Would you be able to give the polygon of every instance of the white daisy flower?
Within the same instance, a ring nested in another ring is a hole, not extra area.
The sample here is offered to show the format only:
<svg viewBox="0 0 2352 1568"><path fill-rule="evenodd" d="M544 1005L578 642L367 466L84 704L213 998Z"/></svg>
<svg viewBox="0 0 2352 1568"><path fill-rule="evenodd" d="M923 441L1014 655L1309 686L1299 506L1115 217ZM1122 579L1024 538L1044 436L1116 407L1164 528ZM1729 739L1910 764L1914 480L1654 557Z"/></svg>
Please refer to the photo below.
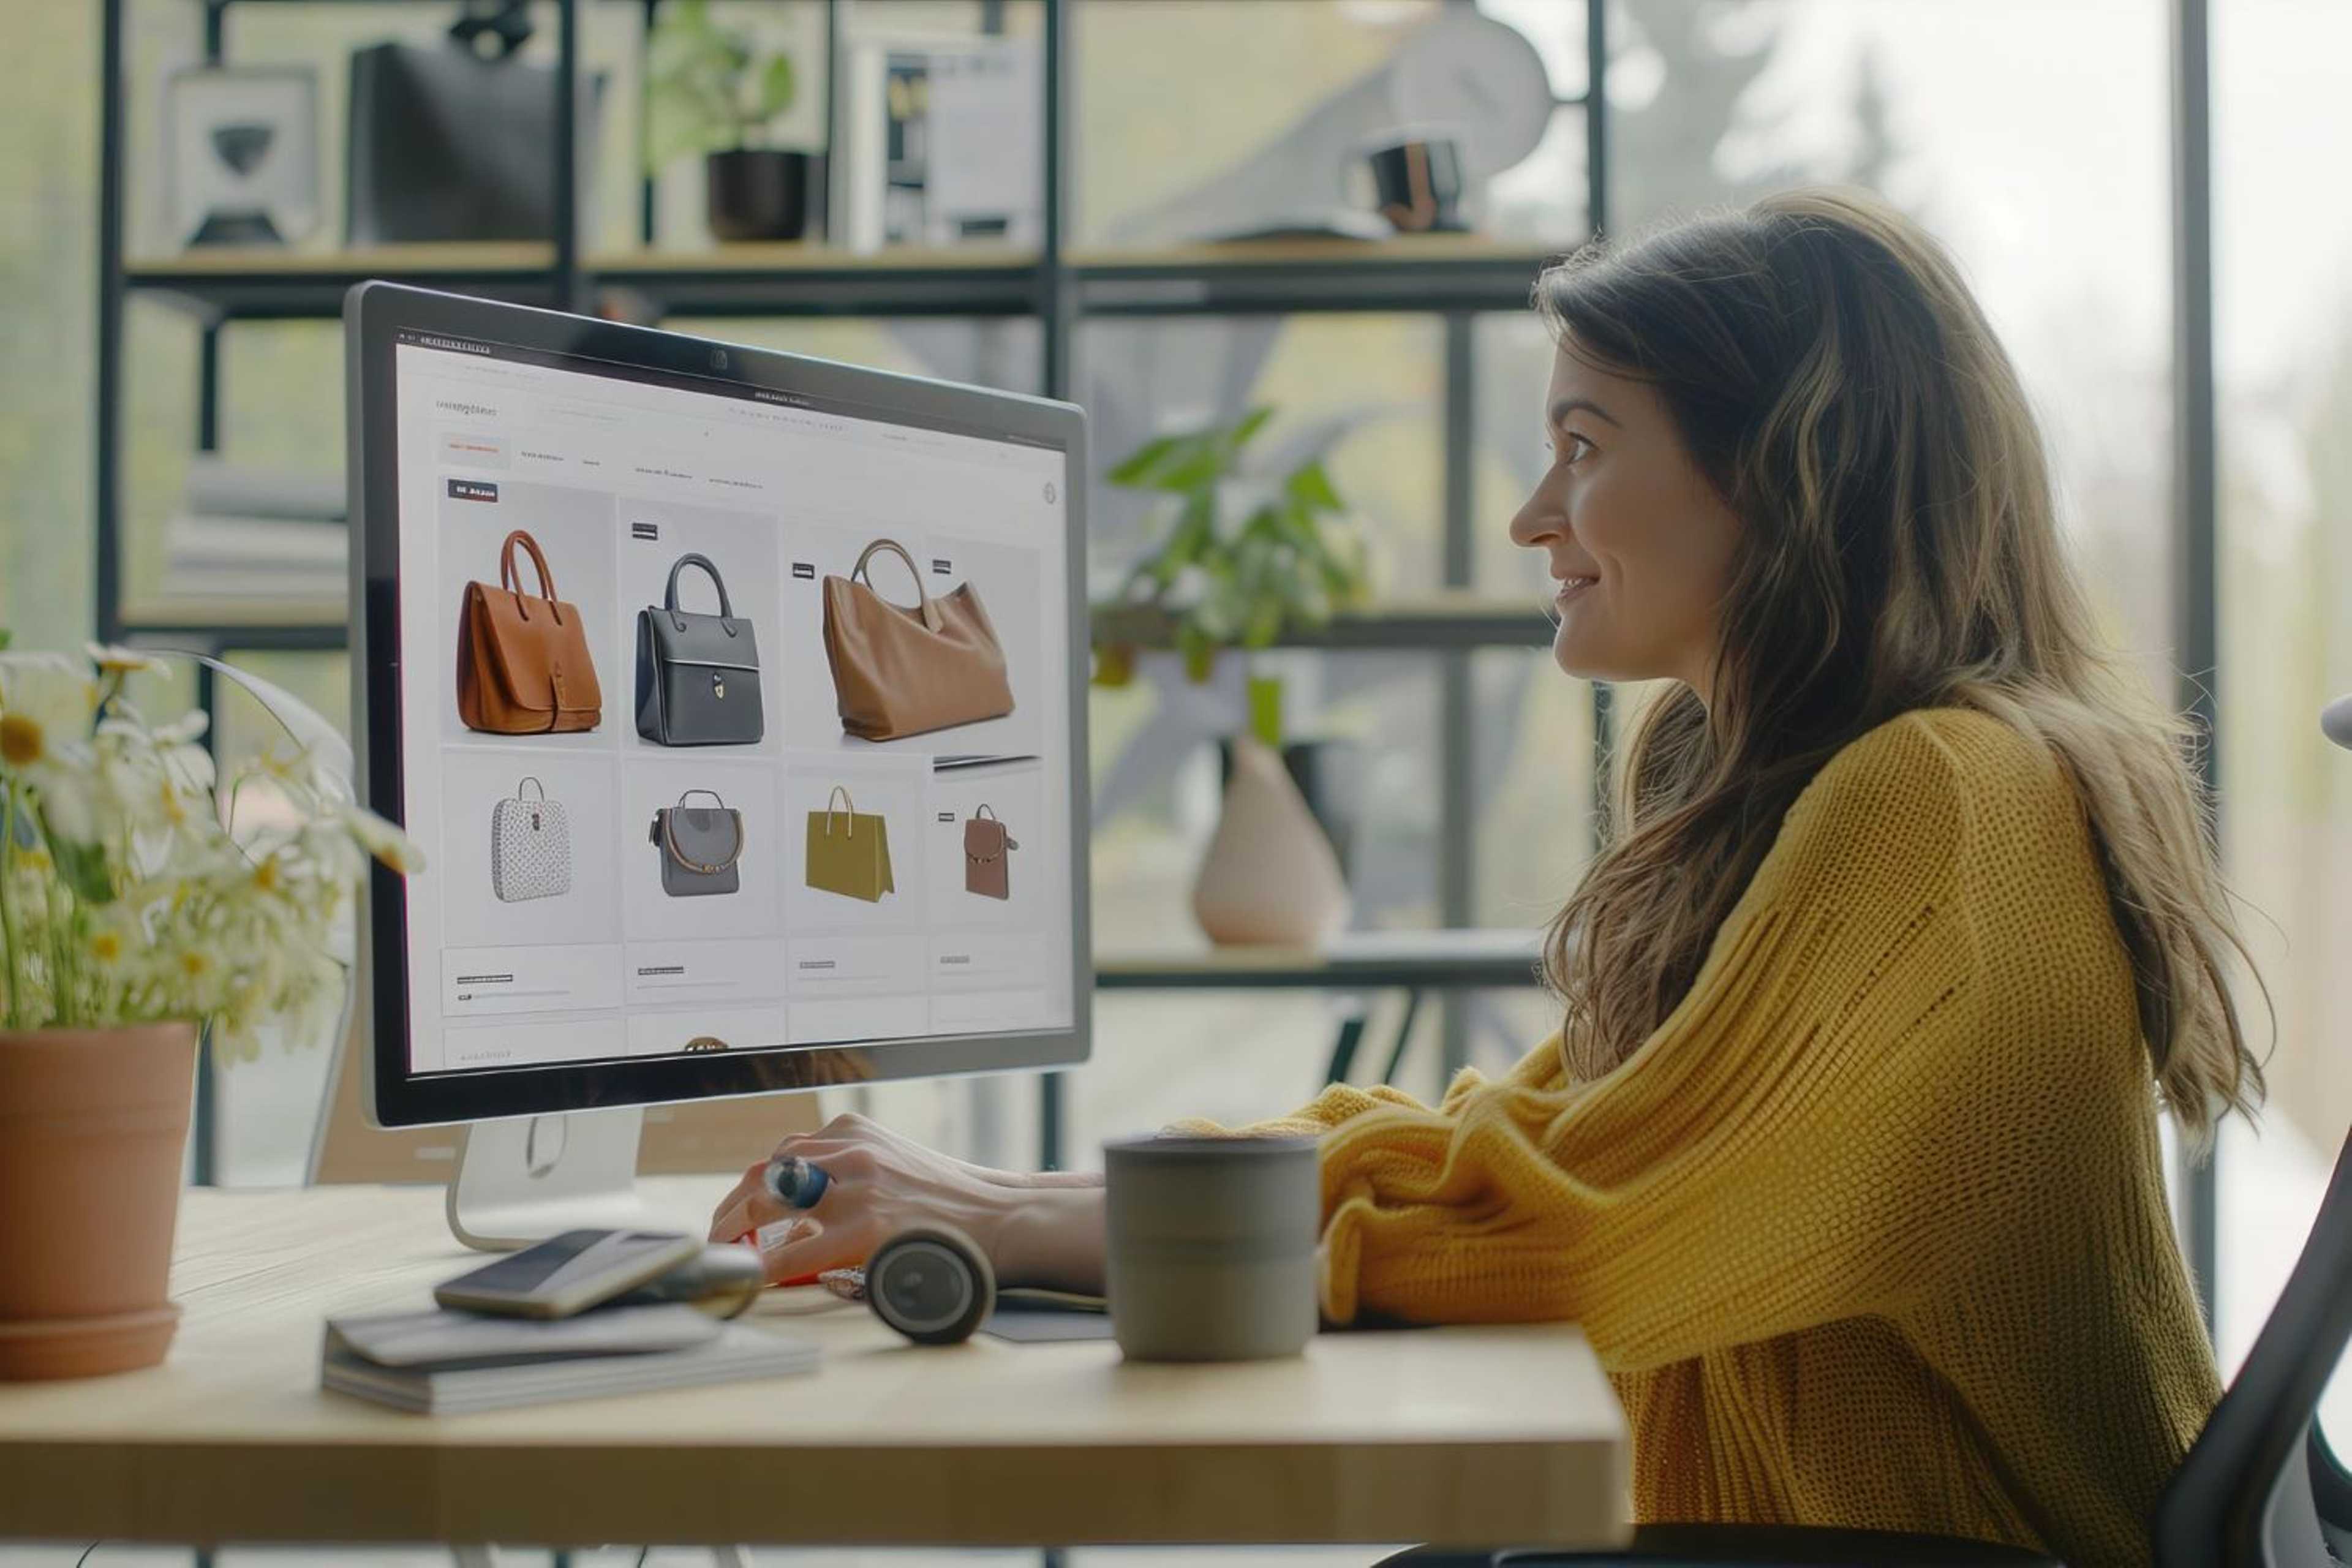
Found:
<svg viewBox="0 0 2352 1568"><path fill-rule="evenodd" d="M85 668L61 655L37 653L0 653L0 764L26 777L42 769L76 766L87 759L100 689Z"/></svg>
<svg viewBox="0 0 2352 1568"><path fill-rule="evenodd" d="M93 643L85 644L85 650L90 661L102 675L124 675L162 671L166 667L157 658L131 648L112 645Z"/></svg>
<svg viewBox="0 0 2352 1568"><path fill-rule="evenodd" d="M376 859L404 876L414 875L425 868L425 860L420 847L395 826L375 814L357 805L344 805L339 807L341 818L353 837Z"/></svg>

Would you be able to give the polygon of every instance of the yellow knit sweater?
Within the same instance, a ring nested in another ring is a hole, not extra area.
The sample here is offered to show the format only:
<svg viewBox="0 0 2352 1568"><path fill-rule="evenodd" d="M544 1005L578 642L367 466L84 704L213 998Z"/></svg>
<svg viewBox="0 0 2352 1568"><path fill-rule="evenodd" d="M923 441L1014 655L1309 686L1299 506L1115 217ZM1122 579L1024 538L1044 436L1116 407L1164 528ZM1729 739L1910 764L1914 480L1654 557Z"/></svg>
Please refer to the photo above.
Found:
<svg viewBox="0 0 2352 1568"><path fill-rule="evenodd" d="M1914 711L1869 732L1834 757L1791 806L1761 868L1716 936L1690 993L1623 1066L1588 1085L1568 1083L1555 1037L1496 1082L1465 1071L1433 1110L1390 1089L1335 1086L1298 1115L1252 1131L1309 1130L1322 1136L1324 1312L1341 1324L1366 1313L1420 1321L1570 1320L1582 1324L1613 1380L1633 1430L1636 1520L1813 1524L1938 1532L2049 1550L2076 1568L2148 1562L2151 1506L2220 1394L2215 1370L2168 1217L2148 1057L2080 800L2059 764L2006 724L1969 711Z"/></svg>

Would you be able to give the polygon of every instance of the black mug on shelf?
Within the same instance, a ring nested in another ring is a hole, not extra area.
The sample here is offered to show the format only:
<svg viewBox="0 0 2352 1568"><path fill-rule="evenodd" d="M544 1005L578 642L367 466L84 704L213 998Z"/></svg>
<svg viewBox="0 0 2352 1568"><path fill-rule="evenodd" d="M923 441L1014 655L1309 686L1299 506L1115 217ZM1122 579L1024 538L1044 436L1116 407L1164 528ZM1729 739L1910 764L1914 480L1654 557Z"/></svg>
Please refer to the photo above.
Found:
<svg viewBox="0 0 2352 1568"><path fill-rule="evenodd" d="M1465 186L1458 145L1453 138L1434 133L1402 132L1386 143L1371 147L1365 154L1373 176L1376 210L1402 233L1457 232L1467 227L1460 210Z"/></svg>

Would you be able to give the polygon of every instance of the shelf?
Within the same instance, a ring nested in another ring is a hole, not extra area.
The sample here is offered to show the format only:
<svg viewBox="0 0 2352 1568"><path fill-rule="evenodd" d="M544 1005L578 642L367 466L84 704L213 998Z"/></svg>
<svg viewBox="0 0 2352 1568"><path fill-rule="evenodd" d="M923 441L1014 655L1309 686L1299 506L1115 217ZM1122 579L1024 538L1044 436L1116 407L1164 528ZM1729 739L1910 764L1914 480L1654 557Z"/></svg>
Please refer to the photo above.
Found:
<svg viewBox="0 0 2352 1568"><path fill-rule="evenodd" d="M625 273L652 277L688 274L735 275L781 270L808 272L992 270L1027 273L1034 270L1039 254L1024 247L975 244L953 247L897 247L865 252L842 250L805 241L734 243L690 250L633 250L593 253L586 261L590 271L604 278Z"/></svg>
<svg viewBox="0 0 2352 1568"><path fill-rule="evenodd" d="M584 258L582 274L591 288L623 289L641 297L637 304L657 315L1003 315L1032 313L1036 308L1038 270L1034 253L995 246L960 250L913 249L861 255L803 244L755 244L683 252L615 252ZM264 248L205 251L131 263L125 282L134 290L161 295L214 319L325 319L340 315L344 294L356 282L373 278L543 306L553 301L553 247L541 242L392 246L341 252L308 252Z"/></svg>
<svg viewBox="0 0 2352 1568"><path fill-rule="evenodd" d="M340 316L344 294L357 281L378 279L524 303L549 304L552 297L553 247L546 242L495 241L380 247L341 251L309 251L274 247L210 247L125 263L125 284L133 291L160 294L197 313L215 319L263 320L327 319Z"/></svg>
<svg viewBox="0 0 2352 1568"><path fill-rule="evenodd" d="M1419 931L1346 933L1320 951L1272 946L1194 948L1097 955L1094 975L1097 990L1224 989L1307 989L1385 986L1435 988L1510 988L1538 984L1542 934L1525 930L1459 929Z"/></svg>
<svg viewBox="0 0 2352 1568"><path fill-rule="evenodd" d="M1154 250L1080 250L1069 256L1082 313L1107 315L1375 311L1517 310L1526 308L1537 276L1559 250L1475 235L1399 236L1386 240L1295 239L1193 245Z"/></svg>
<svg viewBox="0 0 2352 1568"><path fill-rule="evenodd" d="M1067 265L1079 313L1133 316L1277 312L1509 310L1525 309L1534 279L1554 252L1477 236L1429 236L1374 241L1285 240L1074 253ZM861 254L803 242L731 244L696 250L601 252L583 258L583 275L591 286L631 291L640 300L622 315L692 316L1029 316L1039 310L1045 280L1037 252L1017 247L893 247ZM131 290L159 295L211 320L326 319L336 316L352 284L373 278L527 303L552 303L554 247L543 242L499 241L393 246L337 252L249 247L201 249L129 262L124 280Z"/></svg>
<svg viewBox="0 0 2352 1568"><path fill-rule="evenodd" d="M172 256L128 261L131 273L160 279L195 279L239 275L299 277L325 271L381 269L422 272L525 272L546 269L553 265L553 246L542 241L469 241L385 246L338 251L310 251L279 247L211 247L193 248Z"/></svg>
<svg viewBox="0 0 2352 1568"><path fill-rule="evenodd" d="M1341 615L1321 628L1298 628L1278 637L1274 646L1284 647L1361 650L1415 650L1549 647L1554 636L1553 623L1529 604L1463 592L1408 600L1393 600L1370 610ZM1143 650L1173 647L1172 619L1163 611L1139 606L1094 612L1092 634L1097 644L1121 644Z"/></svg>
<svg viewBox="0 0 2352 1568"><path fill-rule="evenodd" d="M215 652L220 648L320 651L342 650L349 643L347 615L341 605L265 601L239 603L223 601L153 600L129 603L122 608L121 638L147 646L193 646Z"/></svg>
<svg viewBox="0 0 2352 1568"><path fill-rule="evenodd" d="M1515 603L1465 593L1390 603L1374 610L1339 616L1323 628L1303 629L1277 638L1275 647L1289 648L1359 651L1427 651L1548 647L1554 626L1540 612ZM123 632L128 637L149 639L175 637L236 647L341 647L347 629L340 608L275 603L236 604L152 602L125 607ZM1164 613L1142 607L1094 614L1094 639L1097 644L1119 643L1148 651L1173 647L1171 624Z"/></svg>
<svg viewBox="0 0 2352 1568"><path fill-rule="evenodd" d="M730 244L700 250L601 253L588 258L585 269L597 285L630 289L645 297L661 316L788 315L926 315L1003 316L1034 314L1039 301L1038 253L1024 247L985 245L941 248L907 247L859 253L803 242Z"/></svg>

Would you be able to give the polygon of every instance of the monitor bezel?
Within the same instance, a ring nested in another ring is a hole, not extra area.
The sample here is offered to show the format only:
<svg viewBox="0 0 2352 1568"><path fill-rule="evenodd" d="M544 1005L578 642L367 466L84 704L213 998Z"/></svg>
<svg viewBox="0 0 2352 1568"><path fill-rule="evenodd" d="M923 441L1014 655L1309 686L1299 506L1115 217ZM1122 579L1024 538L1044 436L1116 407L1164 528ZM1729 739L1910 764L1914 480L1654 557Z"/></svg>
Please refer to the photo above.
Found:
<svg viewBox="0 0 2352 1568"><path fill-rule="evenodd" d="M403 822L398 452L394 346L404 330L488 342L832 402L861 403L926 424L1056 447L1065 453L1069 619L1068 702L1072 1026L1063 1030L969 1035L412 1075L410 1071L406 888L402 877L376 865L361 906L360 948L372 1021L367 1114L380 1127L402 1127L818 1089L866 1082L1069 1067L1087 1061L1092 1041L1087 719L1086 420L1071 404L824 361L791 353L379 281L354 285L344 304L353 617L351 628L356 781L370 809ZM728 365L714 370L711 353L723 347Z"/></svg>

